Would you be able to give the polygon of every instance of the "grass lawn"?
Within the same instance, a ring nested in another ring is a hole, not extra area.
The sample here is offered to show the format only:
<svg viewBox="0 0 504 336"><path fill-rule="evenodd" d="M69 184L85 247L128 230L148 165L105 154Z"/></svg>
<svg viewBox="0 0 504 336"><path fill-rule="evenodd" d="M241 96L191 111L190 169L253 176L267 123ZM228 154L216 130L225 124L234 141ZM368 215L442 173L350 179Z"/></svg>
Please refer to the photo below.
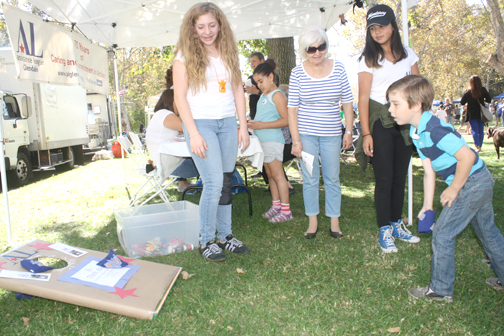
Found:
<svg viewBox="0 0 504 336"><path fill-rule="evenodd" d="M225 262L213 263L205 261L196 250L146 260L178 266L195 276L187 280L178 278L157 319L150 322L39 298L17 301L13 292L0 289L0 334L5 335L312 335L389 335L387 329L399 327L402 335L504 335L504 294L485 285L485 278L496 276L482 260L487 258L474 231L470 226L457 238L456 261L455 303L451 304L413 299L406 293L409 288L428 285L430 276L431 235L421 233L418 245L397 241L399 252L395 254L383 254L377 242L378 233L373 202L374 178L370 168L364 176L354 160L350 159L350 166L341 165L342 201L341 227L345 236L337 241L329 236L329 218L319 216L319 233L316 239L308 240L303 237L308 221L304 214L301 184L294 184L297 193L290 198L295 219L286 223L270 224L259 215L270 207L270 196L264 193L266 186L258 178L248 182L252 187L254 217L248 217L247 195L243 193L233 197L233 227L235 236L251 247L251 252L245 256L229 255ZM67 172L45 178L9 193L14 246L36 238L106 252L112 248L124 253L118 241L113 210L127 205L128 201L123 185L123 170L121 160L94 162ZM492 142L486 140L481 155L495 178L494 207L497 226L504 232L503 199L504 160L497 161ZM422 170L420 160L416 157L413 161L414 181L414 213L418 213L422 203ZM4 210L1 206L0 239L0 253L8 249ZM434 210L441 211L439 196L446 185L438 178ZM173 201L181 195L171 188ZM30 318L29 326L24 325L22 317ZM324 193L320 192L322 214ZM199 195L188 198L198 203ZM236 268L244 269L245 274L237 273ZM465 138L472 146L472 137ZM134 184L141 180L129 179ZM416 231L416 221L411 231ZM249 174L256 171L250 167Z"/></svg>

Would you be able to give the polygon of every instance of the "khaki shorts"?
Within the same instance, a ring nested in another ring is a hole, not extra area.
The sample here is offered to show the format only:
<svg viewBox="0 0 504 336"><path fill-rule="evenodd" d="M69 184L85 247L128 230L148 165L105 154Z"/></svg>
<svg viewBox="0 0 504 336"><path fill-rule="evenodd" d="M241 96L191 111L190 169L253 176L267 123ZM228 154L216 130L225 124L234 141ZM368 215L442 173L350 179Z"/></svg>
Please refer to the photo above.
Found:
<svg viewBox="0 0 504 336"><path fill-rule="evenodd" d="M271 142L261 142L261 144L264 154L264 163L270 163L276 159L280 162L283 162L283 157L284 145L285 144L274 141L269 141Z"/></svg>

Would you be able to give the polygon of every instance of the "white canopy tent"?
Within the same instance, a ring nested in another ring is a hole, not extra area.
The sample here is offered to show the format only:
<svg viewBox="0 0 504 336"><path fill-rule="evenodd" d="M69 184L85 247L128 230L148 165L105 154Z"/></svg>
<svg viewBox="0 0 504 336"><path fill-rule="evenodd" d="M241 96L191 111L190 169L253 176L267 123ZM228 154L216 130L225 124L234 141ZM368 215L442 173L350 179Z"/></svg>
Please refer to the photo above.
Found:
<svg viewBox="0 0 504 336"><path fill-rule="evenodd" d="M156 47L176 44L179 34L179 30L182 18L189 8L202 1L194 0L30 0L30 2L60 22L73 26L90 39L104 44L109 47L125 48L130 47ZM273 38L299 35L302 29L309 25L318 25L328 29L340 20L339 15L348 11L354 1L350 0L317 1L309 0L220 0L212 2L219 6L225 13L238 40L248 39Z"/></svg>

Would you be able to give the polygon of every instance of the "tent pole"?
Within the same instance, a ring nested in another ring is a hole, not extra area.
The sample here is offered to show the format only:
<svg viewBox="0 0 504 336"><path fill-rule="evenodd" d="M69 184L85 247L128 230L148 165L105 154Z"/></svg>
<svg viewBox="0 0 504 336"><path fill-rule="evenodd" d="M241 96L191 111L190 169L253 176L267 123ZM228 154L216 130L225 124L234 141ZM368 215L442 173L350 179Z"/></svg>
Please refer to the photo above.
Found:
<svg viewBox="0 0 504 336"><path fill-rule="evenodd" d="M119 132L118 136L122 136L122 129L121 108L119 90L118 70L117 65L117 58L116 53L117 49L115 47L114 49L114 57L113 61L114 65L114 74L115 88L116 94L118 122ZM127 194L129 195L127 186L126 169L126 164L124 158L124 151L120 145L121 158L122 158L123 171L125 187Z"/></svg>
<svg viewBox="0 0 504 336"><path fill-rule="evenodd" d="M116 55L117 49L114 48L114 56L113 60L114 70L114 77L115 87L116 99L117 113L118 119L119 135L122 135L122 125L121 112L121 108L119 90L118 72L117 63L117 57Z"/></svg>
<svg viewBox="0 0 504 336"><path fill-rule="evenodd" d="M12 237L11 228L10 215L8 195L8 188L6 175L6 171L4 149L4 142L2 122L0 120L0 139L1 143L0 154L0 166L1 174L2 190L4 197L5 211L6 225L7 227L8 245L12 247ZM0 91L0 101L3 100L3 93L4 92Z"/></svg>
<svg viewBox="0 0 504 336"><path fill-rule="evenodd" d="M412 200L413 192L413 187L412 164L412 159L411 157L408 169L408 225L413 225L413 204ZM408 0L401 0L402 20L403 39L403 43L405 46L409 46L409 41L408 20L407 14L408 8Z"/></svg>

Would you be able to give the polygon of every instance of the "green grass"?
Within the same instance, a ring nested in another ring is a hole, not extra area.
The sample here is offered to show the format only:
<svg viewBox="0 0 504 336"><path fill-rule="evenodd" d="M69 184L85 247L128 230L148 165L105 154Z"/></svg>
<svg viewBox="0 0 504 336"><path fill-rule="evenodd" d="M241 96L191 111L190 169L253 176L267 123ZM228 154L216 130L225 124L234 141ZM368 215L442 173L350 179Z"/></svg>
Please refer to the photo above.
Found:
<svg viewBox="0 0 504 336"><path fill-rule="evenodd" d="M350 158L350 166L341 165L342 199L341 227L345 236L337 241L329 236L329 218L319 216L319 233L316 239L307 240L302 236L307 227L302 198L302 185L294 184L297 193L290 198L295 219L287 223L269 224L259 216L271 205L262 180L248 181L252 188L254 217L249 217L246 193L234 195L233 228L236 237L246 243L252 251L245 256L229 255L225 262L211 264L194 251L147 259L153 261L182 267L194 276L187 280L178 278L157 319L149 322L39 298L26 301L17 301L13 292L0 289L0 329L2 335L301 335L385 335L388 328L400 327L402 335L502 335L504 331L504 294L485 286L485 278L496 276L482 261L486 256L474 231L469 227L457 238L456 261L455 303L451 304L411 299L406 292L409 288L428 285L430 275L431 235L420 233L421 243L413 244L397 241L399 253L384 255L377 244L378 233L373 203L373 175L370 169L364 177L355 162ZM46 178L9 193L14 245L37 238L105 252L114 247L123 253L117 238L113 209L127 206L121 160L95 162L70 171ZM504 231L502 212L504 160L497 161L492 142L486 140L481 154L495 178L494 205L497 226ZM422 205L422 171L420 159L414 158L414 214ZM0 228L0 252L8 249L3 207ZM435 210L440 211L439 196L446 186L438 179L437 184ZM174 201L181 194L171 189ZM24 325L22 317L31 318L28 326ZM324 195L321 191L321 210L323 214ZM200 195L188 197L196 203ZM237 273L236 268L244 269L244 274ZM465 137L470 144L473 138ZM249 174L256 170L249 168Z"/></svg>

